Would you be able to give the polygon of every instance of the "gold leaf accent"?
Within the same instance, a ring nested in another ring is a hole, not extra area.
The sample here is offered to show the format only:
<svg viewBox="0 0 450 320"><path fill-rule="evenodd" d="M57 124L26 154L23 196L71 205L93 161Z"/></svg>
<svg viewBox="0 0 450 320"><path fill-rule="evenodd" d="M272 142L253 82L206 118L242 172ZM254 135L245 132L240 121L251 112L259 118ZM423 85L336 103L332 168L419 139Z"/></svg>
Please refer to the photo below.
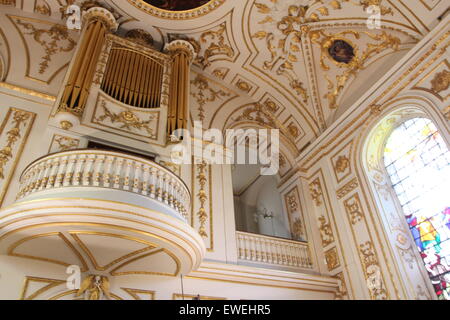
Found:
<svg viewBox="0 0 450 320"><path fill-rule="evenodd" d="M437 73L431 82L432 86L431 90L435 92L435 93L439 93L448 89L450 85L450 73L448 70L444 70L441 72Z"/></svg>
<svg viewBox="0 0 450 320"><path fill-rule="evenodd" d="M274 20L271 16L267 16L267 17L259 22L257 23L259 24L263 24L273 22Z"/></svg>
<svg viewBox="0 0 450 320"><path fill-rule="evenodd" d="M322 15L326 16L330 15L329 14L328 8L324 7L320 7L318 10Z"/></svg>
<svg viewBox="0 0 450 320"><path fill-rule="evenodd" d="M140 130L144 129L153 137L155 137L155 133L151 127L150 129L150 124L155 121L155 115L150 115L148 120L140 120L138 116L133 112L129 109L119 113L115 113L109 110L106 106L106 102L102 100L101 106L104 110L104 114L94 119L99 122L102 122L108 119L113 123L117 122L121 124L121 129L131 130L133 128Z"/></svg>
<svg viewBox="0 0 450 320"><path fill-rule="evenodd" d="M270 8L267 5L259 3L255 3L255 5L258 9L258 12L265 14L267 14L271 12Z"/></svg>
<svg viewBox="0 0 450 320"><path fill-rule="evenodd" d="M207 164L204 160L201 164L197 164L197 169L198 173L197 178L200 185L200 189L197 195L200 202L200 208L196 215L199 217L200 224L199 233L204 239L208 237L206 230L206 222L208 215L205 206L207 199L206 185L207 181Z"/></svg>
<svg viewBox="0 0 450 320"><path fill-rule="evenodd" d="M40 63L40 67L39 74L44 74L48 68L53 56L59 52L68 52L72 51L76 47L76 43L70 36L66 27L61 25L55 24L48 30L43 29L39 29L34 26L30 23L25 23L18 19L17 24L21 26L26 30L29 30L30 32L24 34L32 35L35 41L41 45L45 49L45 54L42 58L42 62ZM41 38L45 35L51 38L51 41L45 40ZM62 46L58 43L66 41L67 42L66 46Z"/></svg>
<svg viewBox="0 0 450 320"><path fill-rule="evenodd" d="M341 9L341 5L340 2L336 1L338 0L334 0L330 2L330 4L332 7L332 8L336 10Z"/></svg>
<svg viewBox="0 0 450 320"><path fill-rule="evenodd" d="M27 113L19 111L15 111L13 115L13 122L14 127L7 132L7 144L0 151L0 180L5 179L4 167L9 161L13 156L12 152L15 144L21 137L21 132L20 134L21 127L30 117L31 115Z"/></svg>
<svg viewBox="0 0 450 320"><path fill-rule="evenodd" d="M267 36L268 33L264 31L259 31L255 33L255 35L254 33L252 37L254 38L263 39Z"/></svg>
<svg viewBox="0 0 450 320"><path fill-rule="evenodd" d="M197 74L196 78L190 82L192 86L197 89L196 91L192 90L190 94L195 99L198 104L199 115L198 116L201 121L203 121L205 117L204 112L204 107L207 103L216 101L218 99L222 99L223 97L230 96L230 93L222 90L216 90L212 89L209 85L208 79L201 75Z"/></svg>

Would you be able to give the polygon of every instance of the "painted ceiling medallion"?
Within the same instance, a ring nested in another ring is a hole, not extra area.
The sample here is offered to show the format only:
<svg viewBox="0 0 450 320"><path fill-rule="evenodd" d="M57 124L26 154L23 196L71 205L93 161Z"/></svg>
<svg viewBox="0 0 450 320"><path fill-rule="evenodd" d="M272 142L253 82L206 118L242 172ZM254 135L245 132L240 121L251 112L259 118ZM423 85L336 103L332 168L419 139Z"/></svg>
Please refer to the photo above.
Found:
<svg viewBox="0 0 450 320"><path fill-rule="evenodd" d="M347 64L351 62L355 56L354 48L347 42L343 40L339 39L338 40L334 40L331 45L328 49L328 52L333 59L337 62L339 63L343 63Z"/></svg>
<svg viewBox="0 0 450 320"><path fill-rule="evenodd" d="M202 16L217 8L225 2L225 0L126 0L139 9L154 16L160 17L160 18L176 20L190 19Z"/></svg>
<svg viewBox="0 0 450 320"><path fill-rule="evenodd" d="M170 11L182 11L194 9L198 8L204 5L209 2L211 1L209 0L145 0L143 1L147 3L158 8Z"/></svg>

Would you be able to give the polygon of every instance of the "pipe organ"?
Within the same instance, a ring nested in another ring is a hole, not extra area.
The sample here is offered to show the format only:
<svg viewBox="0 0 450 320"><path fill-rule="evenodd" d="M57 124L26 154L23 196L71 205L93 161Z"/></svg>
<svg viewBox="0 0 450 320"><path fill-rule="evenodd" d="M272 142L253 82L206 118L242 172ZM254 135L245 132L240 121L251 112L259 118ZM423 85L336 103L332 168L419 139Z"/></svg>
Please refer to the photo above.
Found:
<svg viewBox="0 0 450 320"><path fill-rule="evenodd" d="M102 90L110 96L123 103L132 106L142 108L156 108L160 107L161 91L164 68L163 62L156 60L155 58L132 49L122 46L115 45L111 50L106 70L101 87Z"/></svg>
<svg viewBox="0 0 450 320"><path fill-rule="evenodd" d="M132 36L125 38L111 34L118 28L113 16L106 9L95 7L88 10L84 15L85 26L74 60L68 72L63 89L58 99L56 111L53 116L57 125L67 130L82 122L87 109L95 109L99 96L110 96L110 101L123 108L137 108L132 111L138 113L152 109L164 116L160 118L166 122L158 125L159 130L162 130L161 136L165 136L165 141L178 141L184 138L180 135L175 137L174 132L179 129L187 129L189 114L189 102L190 66L195 56L194 48L189 42L182 40L176 40L169 43L165 46L165 54L148 47L148 40L146 44ZM142 35L143 30L139 30L138 35Z"/></svg>

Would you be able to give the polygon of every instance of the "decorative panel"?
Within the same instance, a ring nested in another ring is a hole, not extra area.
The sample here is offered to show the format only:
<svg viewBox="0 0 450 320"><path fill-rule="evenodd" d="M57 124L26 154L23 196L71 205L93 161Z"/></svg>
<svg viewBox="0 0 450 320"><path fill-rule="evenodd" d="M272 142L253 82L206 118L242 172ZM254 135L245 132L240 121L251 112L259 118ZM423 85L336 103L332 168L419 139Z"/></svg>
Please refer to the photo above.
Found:
<svg viewBox="0 0 450 320"><path fill-rule="evenodd" d="M95 107L92 117L91 123L114 133L124 133L128 136L132 136L148 140L148 139L158 141L161 130L159 130L160 118L160 110L156 109L149 110L130 107L112 99L106 95L100 92Z"/></svg>
<svg viewBox="0 0 450 320"><path fill-rule="evenodd" d="M212 191L212 167L203 161L203 162L192 165L192 187L191 191L193 200L191 219L191 224L193 228L197 230L201 236L205 241L206 247L209 252L214 250L213 226Z"/></svg>
<svg viewBox="0 0 450 320"><path fill-rule="evenodd" d="M324 256L328 271L329 271L331 276L336 277L341 274L342 283L339 290L339 296L342 298L349 298L353 292L350 293L348 287L352 292L352 288L348 271L345 267L347 263L346 259L342 252L343 248L335 220L334 219L334 213L331 204L325 181L325 179L321 170L319 170L308 179L309 183L309 190L311 199L314 206L315 218L320 234L321 243L323 248Z"/></svg>
<svg viewBox="0 0 450 320"><path fill-rule="evenodd" d="M432 69L421 78L415 85L412 89L422 90L430 93L436 96L442 102L446 102L450 96L450 64L448 60L444 59L439 63Z"/></svg>
<svg viewBox="0 0 450 320"><path fill-rule="evenodd" d="M10 108L7 113L5 118L0 128L0 206L3 201L10 182L15 170L17 163L20 158L36 116L34 113L14 108Z"/></svg>
<svg viewBox="0 0 450 320"><path fill-rule="evenodd" d="M389 300L390 298L389 294L386 289L386 284L379 262L378 254L374 246L374 244L358 193L355 193L344 201L344 205L348 221L351 227L354 244L358 247L359 256L371 298L375 300Z"/></svg>
<svg viewBox="0 0 450 320"><path fill-rule="evenodd" d="M352 173L351 169L351 165L350 161L353 142L350 142L337 152L331 159L332 164L335 177L338 183L340 183L348 177Z"/></svg>
<svg viewBox="0 0 450 320"><path fill-rule="evenodd" d="M54 24L47 21L17 16L8 16L18 31L26 51L26 78L40 83L46 85L50 84L55 77L67 67L76 47L76 42L72 33L67 30L66 26L58 24Z"/></svg>
<svg viewBox="0 0 450 320"><path fill-rule="evenodd" d="M286 206L287 210L289 223L292 237L294 240L305 241L307 240L307 237L303 215L301 211L299 192L298 187L296 186L284 196Z"/></svg>

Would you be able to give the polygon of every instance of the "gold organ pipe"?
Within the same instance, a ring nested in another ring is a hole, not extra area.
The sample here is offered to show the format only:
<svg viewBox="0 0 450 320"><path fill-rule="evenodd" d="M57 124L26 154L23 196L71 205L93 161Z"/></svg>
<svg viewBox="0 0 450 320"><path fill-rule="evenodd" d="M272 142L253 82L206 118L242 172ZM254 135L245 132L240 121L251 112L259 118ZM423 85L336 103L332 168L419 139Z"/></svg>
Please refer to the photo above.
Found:
<svg viewBox="0 0 450 320"><path fill-rule="evenodd" d="M147 70L145 76L145 86L143 91L144 101L144 106L142 107L146 108L150 107L150 105L149 94L148 94L150 86L150 81L152 69L152 61L148 60L150 61L147 61Z"/></svg>
<svg viewBox="0 0 450 320"><path fill-rule="evenodd" d="M118 64L118 61L120 57L117 50L112 50L111 54L112 56L111 64L108 64L108 70L110 70L105 76L105 81L107 81L107 86L105 90L109 95L111 95L113 90L115 87L115 77L117 72L117 68L113 68Z"/></svg>
<svg viewBox="0 0 450 320"><path fill-rule="evenodd" d="M157 78L159 82L158 82L156 87L157 89L156 91L157 105L160 105L161 101L162 88L163 76L163 70L164 72L163 66L159 65L158 66L158 76Z"/></svg>
<svg viewBox="0 0 450 320"><path fill-rule="evenodd" d="M85 106L89 95L90 87L94 77L95 71L96 73L96 68L102 49L104 42L100 39L105 39L106 31L101 22L95 22L101 25L98 33L96 35L96 45L93 52L93 57L96 57L96 59L90 59L89 66L87 70L87 75L83 81L81 93L80 98L80 105Z"/></svg>
<svg viewBox="0 0 450 320"><path fill-rule="evenodd" d="M190 64L195 55L194 49L189 42L182 40L175 40L167 45L166 49L172 57L172 68L169 93L170 92L168 113L167 134L169 138L178 129L187 129L188 118L189 114L189 89L190 81L189 76L190 68ZM184 137L178 136L177 139L181 139Z"/></svg>
<svg viewBox="0 0 450 320"><path fill-rule="evenodd" d="M150 57L125 47L114 47L111 52L101 87L103 91L121 102L132 106L146 108L156 108L160 106L160 100L163 72L164 72L163 65Z"/></svg>
<svg viewBox="0 0 450 320"><path fill-rule="evenodd" d="M61 107L67 111L72 111L78 114L82 113L85 106L79 103L80 94L84 80L88 75L88 68L90 64L85 61L97 60L99 58L94 56L95 46L92 46L93 41L103 40L101 39L97 39L96 34L103 25L98 21L89 24L85 32L78 52L74 63L61 99ZM85 79L92 81L92 77L91 79Z"/></svg>
<svg viewBox="0 0 450 320"><path fill-rule="evenodd" d="M140 69L140 75L139 73L140 78L139 91L138 105L139 107L143 107L143 92L145 85L146 74L147 66L147 58L146 60L144 56L142 59L142 65Z"/></svg>
<svg viewBox="0 0 450 320"><path fill-rule="evenodd" d="M121 73L121 66L123 63L125 57L124 56L121 51L117 51L118 58L117 60L117 64L112 66L115 70L115 72L113 82L113 90L111 91L111 95L115 97L118 96L120 88L120 82L122 74Z"/></svg>
<svg viewBox="0 0 450 320"><path fill-rule="evenodd" d="M153 83L156 77L155 71L156 72L155 68L153 61L150 61L150 66L149 81L146 94L147 94L148 98L148 107L150 107L154 104L152 92L153 87Z"/></svg>
<svg viewBox="0 0 450 320"><path fill-rule="evenodd" d="M66 80L61 90L59 104L54 117L59 123L63 129L67 130L79 123L83 115L88 100L90 89L92 85L102 51L106 40L106 36L108 32L114 32L118 26L116 19L107 9L97 6L93 6L84 13L83 18L83 31L72 63L69 68ZM113 70L105 69L104 74L110 79L110 75Z"/></svg>
<svg viewBox="0 0 450 320"><path fill-rule="evenodd" d="M147 91L149 86L149 77L151 70L151 62L150 60L146 60L146 64L145 71L144 80L143 93L142 91L143 97L143 107L146 108L148 107L148 102L149 104Z"/></svg>
<svg viewBox="0 0 450 320"><path fill-rule="evenodd" d="M110 80L111 78L111 73L113 70L110 65L107 65L105 72L105 76L104 74L105 80L105 92L108 92L109 89L111 84ZM110 56L110 58L112 61L116 59L115 51L111 51Z"/></svg>
<svg viewBox="0 0 450 320"><path fill-rule="evenodd" d="M139 105L139 98L141 82L141 77L142 69L145 58L144 56L140 55L139 56L139 63L138 68L136 74L136 83L135 92L134 101L133 105Z"/></svg>

